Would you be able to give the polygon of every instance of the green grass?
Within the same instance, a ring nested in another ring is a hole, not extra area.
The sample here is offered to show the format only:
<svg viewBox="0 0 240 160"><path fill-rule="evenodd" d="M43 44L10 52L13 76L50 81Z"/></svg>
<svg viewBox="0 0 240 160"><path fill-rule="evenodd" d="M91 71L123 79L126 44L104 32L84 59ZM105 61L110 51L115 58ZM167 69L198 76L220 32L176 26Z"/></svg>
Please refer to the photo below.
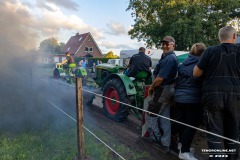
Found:
<svg viewBox="0 0 240 160"><path fill-rule="evenodd" d="M32 131L24 132L16 134L6 133L0 133L0 159L3 160L73 160L77 153L77 146L76 129L75 124L71 126L67 126L60 129L45 129L37 131ZM85 138L84 143L86 156L90 157L96 160L116 160L121 158L119 157L102 143L93 136L86 131L84 132ZM145 152L141 153L137 152L134 148L127 148L124 144L120 144L115 138L111 137L104 132L100 130L92 128L94 133L107 144L110 146L118 153L126 159L136 160L143 159L148 159L149 155Z"/></svg>

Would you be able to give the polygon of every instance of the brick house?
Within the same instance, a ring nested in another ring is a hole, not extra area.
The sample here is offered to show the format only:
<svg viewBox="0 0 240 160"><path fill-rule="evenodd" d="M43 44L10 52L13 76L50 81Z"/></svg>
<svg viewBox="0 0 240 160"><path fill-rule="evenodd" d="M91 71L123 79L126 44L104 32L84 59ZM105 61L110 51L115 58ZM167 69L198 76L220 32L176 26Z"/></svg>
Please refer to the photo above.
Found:
<svg viewBox="0 0 240 160"><path fill-rule="evenodd" d="M102 53L97 44L93 38L90 32L82 34L77 33L76 35L71 37L66 44L63 49L63 52L69 52L75 57L102 57Z"/></svg>
<svg viewBox="0 0 240 160"><path fill-rule="evenodd" d="M90 32L82 34L77 33L76 35L71 37L66 44L62 50L64 52L62 53L69 52L75 57L84 57L85 60L88 61L88 58L91 57L102 57L102 53L97 44L93 38ZM40 58L40 62L43 63L56 63L61 62L66 59L65 54L41 54Z"/></svg>
<svg viewBox="0 0 240 160"><path fill-rule="evenodd" d="M66 60L65 56L66 58L65 54L40 54L40 61L39 59L40 63L57 63L62 62L65 58Z"/></svg>

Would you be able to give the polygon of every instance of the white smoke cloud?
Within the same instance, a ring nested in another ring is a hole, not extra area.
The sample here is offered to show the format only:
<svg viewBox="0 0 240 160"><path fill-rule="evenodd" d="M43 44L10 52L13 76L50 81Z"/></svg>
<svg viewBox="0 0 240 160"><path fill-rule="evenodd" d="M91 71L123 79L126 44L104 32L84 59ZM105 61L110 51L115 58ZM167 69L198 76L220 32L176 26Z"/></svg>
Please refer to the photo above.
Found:
<svg viewBox="0 0 240 160"><path fill-rule="evenodd" d="M108 30L106 32L112 35L123 35L127 33L125 28L121 23L117 23L111 22L107 24L107 26Z"/></svg>
<svg viewBox="0 0 240 160"><path fill-rule="evenodd" d="M0 23L0 42L3 41L11 43L28 50L38 48L40 42L44 39L52 37L61 38L64 36L65 39L69 39L72 35L61 35L61 32L64 31L68 33L82 33L91 32L95 39L102 39L103 35L101 31L87 24L79 17L75 15L66 15L55 4L41 3L49 7L49 9L40 8L36 5L27 3L23 3L19 1L4 0L3 2L0 2L0 16L1 14Z"/></svg>

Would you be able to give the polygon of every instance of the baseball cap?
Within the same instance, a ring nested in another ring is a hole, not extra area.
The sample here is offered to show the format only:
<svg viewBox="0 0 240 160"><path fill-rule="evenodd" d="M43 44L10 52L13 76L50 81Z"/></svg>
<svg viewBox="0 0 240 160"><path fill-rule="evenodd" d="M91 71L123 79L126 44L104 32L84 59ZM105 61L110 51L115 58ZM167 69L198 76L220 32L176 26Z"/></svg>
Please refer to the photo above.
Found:
<svg viewBox="0 0 240 160"><path fill-rule="evenodd" d="M170 36L167 36L163 38L164 39L160 41L162 42L171 42L175 44L175 39L174 38Z"/></svg>

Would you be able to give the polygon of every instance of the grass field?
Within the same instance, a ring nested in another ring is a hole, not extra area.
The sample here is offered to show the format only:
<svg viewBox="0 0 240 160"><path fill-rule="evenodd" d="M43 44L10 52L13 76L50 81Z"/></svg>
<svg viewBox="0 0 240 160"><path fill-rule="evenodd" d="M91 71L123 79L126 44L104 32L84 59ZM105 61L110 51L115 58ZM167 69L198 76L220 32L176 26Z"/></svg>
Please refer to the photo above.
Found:
<svg viewBox="0 0 240 160"><path fill-rule="evenodd" d="M35 130L30 129L20 132L16 133L6 132L0 132L0 159L3 160L73 160L77 153L77 136L76 123L72 122L72 124L59 127L43 128L39 130L33 129ZM90 157L96 160L117 160L122 158L119 157L102 143L89 133L85 130L84 134L85 138L84 143L86 156ZM96 128L88 128L103 141L110 146L118 153L126 159L139 160L148 159L149 155L145 152L141 153L137 152L134 148L127 148L124 144L120 144L117 139L115 139L103 131Z"/></svg>
<svg viewBox="0 0 240 160"><path fill-rule="evenodd" d="M73 160L77 153L77 136L76 122L72 121L71 119L67 118L60 113L53 111L54 115L59 114L58 116L51 116L50 120L45 117L41 116L32 120L27 117L31 115L25 116L29 123L18 123L22 125L21 126L16 123L12 125L6 126L9 128L1 128L0 133L0 160ZM129 148L124 144L120 143L117 138L112 137L107 134L107 130L102 130L96 126L85 126L91 131L98 137L112 148L118 153L126 159L135 160L141 160L150 159L147 157L151 156L146 152L139 152L134 148ZM119 157L91 134L85 130L84 132L85 138L84 140L86 156L90 157L96 160L117 160L122 158ZM52 71L51 69L41 69L38 74L43 75L51 75ZM15 131L15 126L22 129ZM44 111L48 113L52 110L51 109ZM10 116L9 119L16 118ZM22 105L18 103L19 107ZM53 123L56 121L57 124ZM58 117L58 119L54 118Z"/></svg>

